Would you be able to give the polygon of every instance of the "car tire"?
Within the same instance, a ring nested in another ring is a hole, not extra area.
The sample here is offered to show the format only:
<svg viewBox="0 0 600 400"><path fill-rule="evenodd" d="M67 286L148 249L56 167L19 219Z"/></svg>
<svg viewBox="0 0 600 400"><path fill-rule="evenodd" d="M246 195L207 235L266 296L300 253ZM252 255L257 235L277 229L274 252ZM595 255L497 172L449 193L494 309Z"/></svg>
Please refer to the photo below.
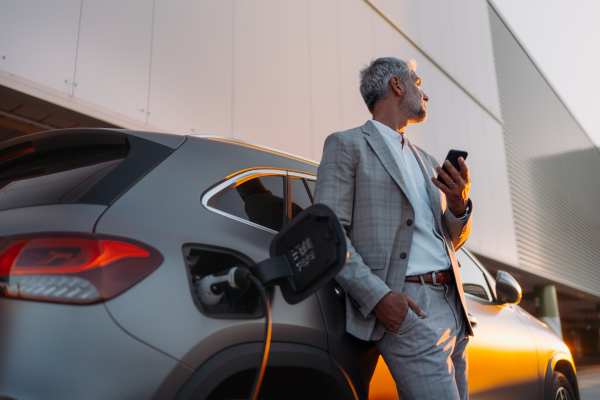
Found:
<svg viewBox="0 0 600 400"><path fill-rule="evenodd" d="M573 390L565 375L555 370L552 377L551 390L546 394L545 400L576 400Z"/></svg>

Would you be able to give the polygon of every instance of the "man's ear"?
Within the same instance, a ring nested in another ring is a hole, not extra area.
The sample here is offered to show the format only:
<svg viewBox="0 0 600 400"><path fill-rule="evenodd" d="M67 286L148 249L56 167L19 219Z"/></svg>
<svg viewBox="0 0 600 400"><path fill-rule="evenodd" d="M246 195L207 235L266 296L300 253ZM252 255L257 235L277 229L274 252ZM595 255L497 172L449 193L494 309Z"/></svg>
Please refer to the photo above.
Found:
<svg viewBox="0 0 600 400"><path fill-rule="evenodd" d="M404 93L406 89L404 82L401 81L398 77L394 76L392 76L390 80L390 87L392 91L392 93L399 97L401 97Z"/></svg>

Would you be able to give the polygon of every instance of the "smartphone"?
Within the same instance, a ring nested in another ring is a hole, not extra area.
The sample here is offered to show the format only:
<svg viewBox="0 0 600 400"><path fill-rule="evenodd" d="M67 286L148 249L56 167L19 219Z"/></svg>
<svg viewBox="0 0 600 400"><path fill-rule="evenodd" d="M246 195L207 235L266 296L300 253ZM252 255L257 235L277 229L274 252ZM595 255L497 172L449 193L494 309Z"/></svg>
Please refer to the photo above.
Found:
<svg viewBox="0 0 600 400"><path fill-rule="evenodd" d="M458 158L461 157L466 160L467 156L468 156L468 152L460 150L457 150L451 149L448 154L445 160L449 160L452 165L460 172L460 168L458 162ZM442 170L448 174L450 175L444 163L443 165L442 163ZM444 180L438 175L437 179L441 182L448 186Z"/></svg>

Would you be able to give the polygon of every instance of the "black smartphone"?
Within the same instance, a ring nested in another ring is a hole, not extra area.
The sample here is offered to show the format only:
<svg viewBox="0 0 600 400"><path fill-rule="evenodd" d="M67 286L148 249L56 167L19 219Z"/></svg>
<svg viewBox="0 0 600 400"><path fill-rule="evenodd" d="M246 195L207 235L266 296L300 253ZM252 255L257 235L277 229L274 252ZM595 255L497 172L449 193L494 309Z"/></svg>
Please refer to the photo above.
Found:
<svg viewBox="0 0 600 400"><path fill-rule="evenodd" d="M453 150L450 150L445 160L449 160L452 165L460 172L460 168L458 162L458 158L461 157L466 160L467 156L468 156L468 152L460 150L456 150L452 149ZM445 184L446 186L450 186L438 175L437 180ZM442 170L448 174L449 175L450 175L444 163L443 165L442 163Z"/></svg>

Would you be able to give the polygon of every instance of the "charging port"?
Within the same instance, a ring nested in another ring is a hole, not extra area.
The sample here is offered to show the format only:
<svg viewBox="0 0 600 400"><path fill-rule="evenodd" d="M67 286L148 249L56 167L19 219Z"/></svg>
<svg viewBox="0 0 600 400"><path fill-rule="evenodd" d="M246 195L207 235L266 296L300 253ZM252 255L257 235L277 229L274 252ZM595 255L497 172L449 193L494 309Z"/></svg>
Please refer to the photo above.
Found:
<svg viewBox="0 0 600 400"><path fill-rule="evenodd" d="M243 254L233 250L222 247L198 244L185 244L182 249L187 269L192 297L197 307L204 315L214 318L241 319L252 319L262 317L264 312L259 299L259 294L256 289L249 284L235 289L230 288L224 291L222 299L217 304L210 306L201 302L196 291L196 282L209 275L216 274L236 266L251 267L255 265L253 261Z"/></svg>

